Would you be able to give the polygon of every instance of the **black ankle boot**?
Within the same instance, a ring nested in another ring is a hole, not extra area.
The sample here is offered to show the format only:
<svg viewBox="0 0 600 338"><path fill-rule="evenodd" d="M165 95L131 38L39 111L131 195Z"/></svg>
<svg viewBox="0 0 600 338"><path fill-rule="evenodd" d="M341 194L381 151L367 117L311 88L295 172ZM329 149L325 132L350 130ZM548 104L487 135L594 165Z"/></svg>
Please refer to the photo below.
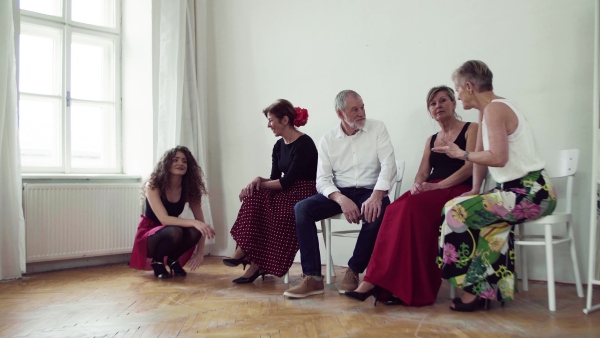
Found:
<svg viewBox="0 0 600 338"><path fill-rule="evenodd" d="M159 278L160 279L165 279L170 278L172 277L170 273L166 270L165 265L161 262L152 261L151 263L152 269L153 267L155 277Z"/></svg>
<svg viewBox="0 0 600 338"><path fill-rule="evenodd" d="M172 274L177 277L178 276L182 276L182 277L187 275L186 271L182 268L178 261L179 260L173 260L169 258L168 257L167 262Z"/></svg>

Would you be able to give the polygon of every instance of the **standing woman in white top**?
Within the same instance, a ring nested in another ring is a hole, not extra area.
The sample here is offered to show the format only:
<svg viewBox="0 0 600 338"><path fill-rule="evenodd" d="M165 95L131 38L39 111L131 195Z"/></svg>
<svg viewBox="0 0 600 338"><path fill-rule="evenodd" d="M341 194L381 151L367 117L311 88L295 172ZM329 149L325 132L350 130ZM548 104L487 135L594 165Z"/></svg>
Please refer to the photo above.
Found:
<svg viewBox="0 0 600 338"><path fill-rule="evenodd" d="M450 307L454 311L470 312L483 307L487 309L491 300L506 301L512 300L517 289L514 268L514 225L530 219L535 219L552 213L556 204L556 196L552 185L543 169L545 164L537 154L531 129L523 114L509 101L494 94L492 83L493 74L484 62L472 60L466 62L454 72L452 78L464 109L479 109L479 128L475 152L467 152L450 142L445 146L435 147L432 151L444 153L453 158L459 158L473 163L473 190L448 202L443 211L438 262L442 270L442 278L465 291L462 296L454 299ZM491 175L497 183L495 188L480 195L479 190L488 166Z"/></svg>

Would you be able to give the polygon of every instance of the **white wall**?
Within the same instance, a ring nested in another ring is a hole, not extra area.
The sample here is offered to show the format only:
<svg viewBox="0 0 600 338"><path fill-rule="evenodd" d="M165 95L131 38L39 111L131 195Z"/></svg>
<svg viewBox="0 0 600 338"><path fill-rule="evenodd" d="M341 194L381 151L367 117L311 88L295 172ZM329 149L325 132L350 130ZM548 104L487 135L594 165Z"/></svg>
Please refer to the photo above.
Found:
<svg viewBox="0 0 600 338"><path fill-rule="evenodd" d="M541 149L579 148L582 152L576 186L575 218L581 270L586 281L587 270L591 168L593 51L595 1L480 1L344 1L340 0L262 1L209 1L209 60L210 162L207 173L211 191L214 224L220 236L211 250L213 254L231 254L236 246L228 234L240 207L237 197L241 188L257 175L269 176L271 148L276 140L268 129L261 111L276 99L285 98L309 110L310 118L307 126L301 129L316 141L338 122L333 107L333 99L338 91L349 88L358 91L364 99L368 118L380 119L387 124L397 156L408 161L403 191L408 189L415 174L427 136L436 131L436 126L428 116L424 100L429 87L441 84L451 85L450 76L453 70L468 59L483 59L495 73L494 86L497 94L515 100L532 124ZM556 251L557 281L573 281L567 251ZM541 249L530 266L540 266L531 278L545 279L543 253ZM345 264L354 245L350 242L334 256L337 264ZM477 112L457 110L467 121L475 120Z"/></svg>

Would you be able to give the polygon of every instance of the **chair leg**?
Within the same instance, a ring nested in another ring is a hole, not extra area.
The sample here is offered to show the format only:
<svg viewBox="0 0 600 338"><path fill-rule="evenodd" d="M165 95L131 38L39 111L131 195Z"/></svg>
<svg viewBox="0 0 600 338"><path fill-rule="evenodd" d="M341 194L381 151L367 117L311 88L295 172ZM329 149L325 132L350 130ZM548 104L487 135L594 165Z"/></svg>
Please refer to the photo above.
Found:
<svg viewBox="0 0 600 338"><path fill-rule="evenodd" d="M522 280L522 287L523 291L528 291L528 273L527 258L527 254L526 247L522 245L518 246L517 258L520 262L520 272ZM525 235L523 223L518 225L519 234L519 238L521 238Z"/></svg>
<svg viewBox="0 0 600 338"><path fill-rule="evenodd" d="M284 276L284 284L289 284L289 269Z"/></svg>
<svg viewBox="0 0 600 338"><path fill-rule="evenodd" d="M550 311L556 311L555 288L554 272L553 251L553 246L552 229L551 224L545 224L545 244L546 250L547 272L547 276L548 302Z"/></svg>
<svg viewBox="0 0 600 338"><path fill-rule="evenodd" d="M330 274L332 277L336 277L335 268L335 266L332 259L332 254L331 256L330 254L329 259Z"/></svg>
<svg viewBox="0 0 600 338"><path fill-rule="evenodd" d="M332 268L331 247L331 219L325 219L321 221L322 233L324 238L324 242L326 247L326 284L331 284L331 272Z"/></svg>
<svg viewBox="0 0 600 338"><path fill-rule="evenodd" d="M571 224L567 223L566 225L569 238L570 238L570 248L573 267L574 271L577 293L578 297L583 298L584 296L582 284L579 270L577 257L575 244L573 230Z"/></svg>

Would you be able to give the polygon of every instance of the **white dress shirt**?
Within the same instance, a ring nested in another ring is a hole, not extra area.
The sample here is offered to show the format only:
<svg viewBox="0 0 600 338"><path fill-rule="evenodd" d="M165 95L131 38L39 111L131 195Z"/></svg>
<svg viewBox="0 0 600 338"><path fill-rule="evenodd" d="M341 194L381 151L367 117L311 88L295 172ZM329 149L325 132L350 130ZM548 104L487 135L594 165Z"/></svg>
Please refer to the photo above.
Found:
<svg viewBox="0 0 600 338"><path fill-rule="evenodd" d="M342 129L341 124L328 132L320 139L318 150L318 160L316 186L317 191L326 197L342 188L354 187L359 188L365 188L384 191L389 191L394 183L397 171L393 148L386 128L383 122L375 120L367 119L364 127L355 134L350 136L346 135Z"/></svg>

